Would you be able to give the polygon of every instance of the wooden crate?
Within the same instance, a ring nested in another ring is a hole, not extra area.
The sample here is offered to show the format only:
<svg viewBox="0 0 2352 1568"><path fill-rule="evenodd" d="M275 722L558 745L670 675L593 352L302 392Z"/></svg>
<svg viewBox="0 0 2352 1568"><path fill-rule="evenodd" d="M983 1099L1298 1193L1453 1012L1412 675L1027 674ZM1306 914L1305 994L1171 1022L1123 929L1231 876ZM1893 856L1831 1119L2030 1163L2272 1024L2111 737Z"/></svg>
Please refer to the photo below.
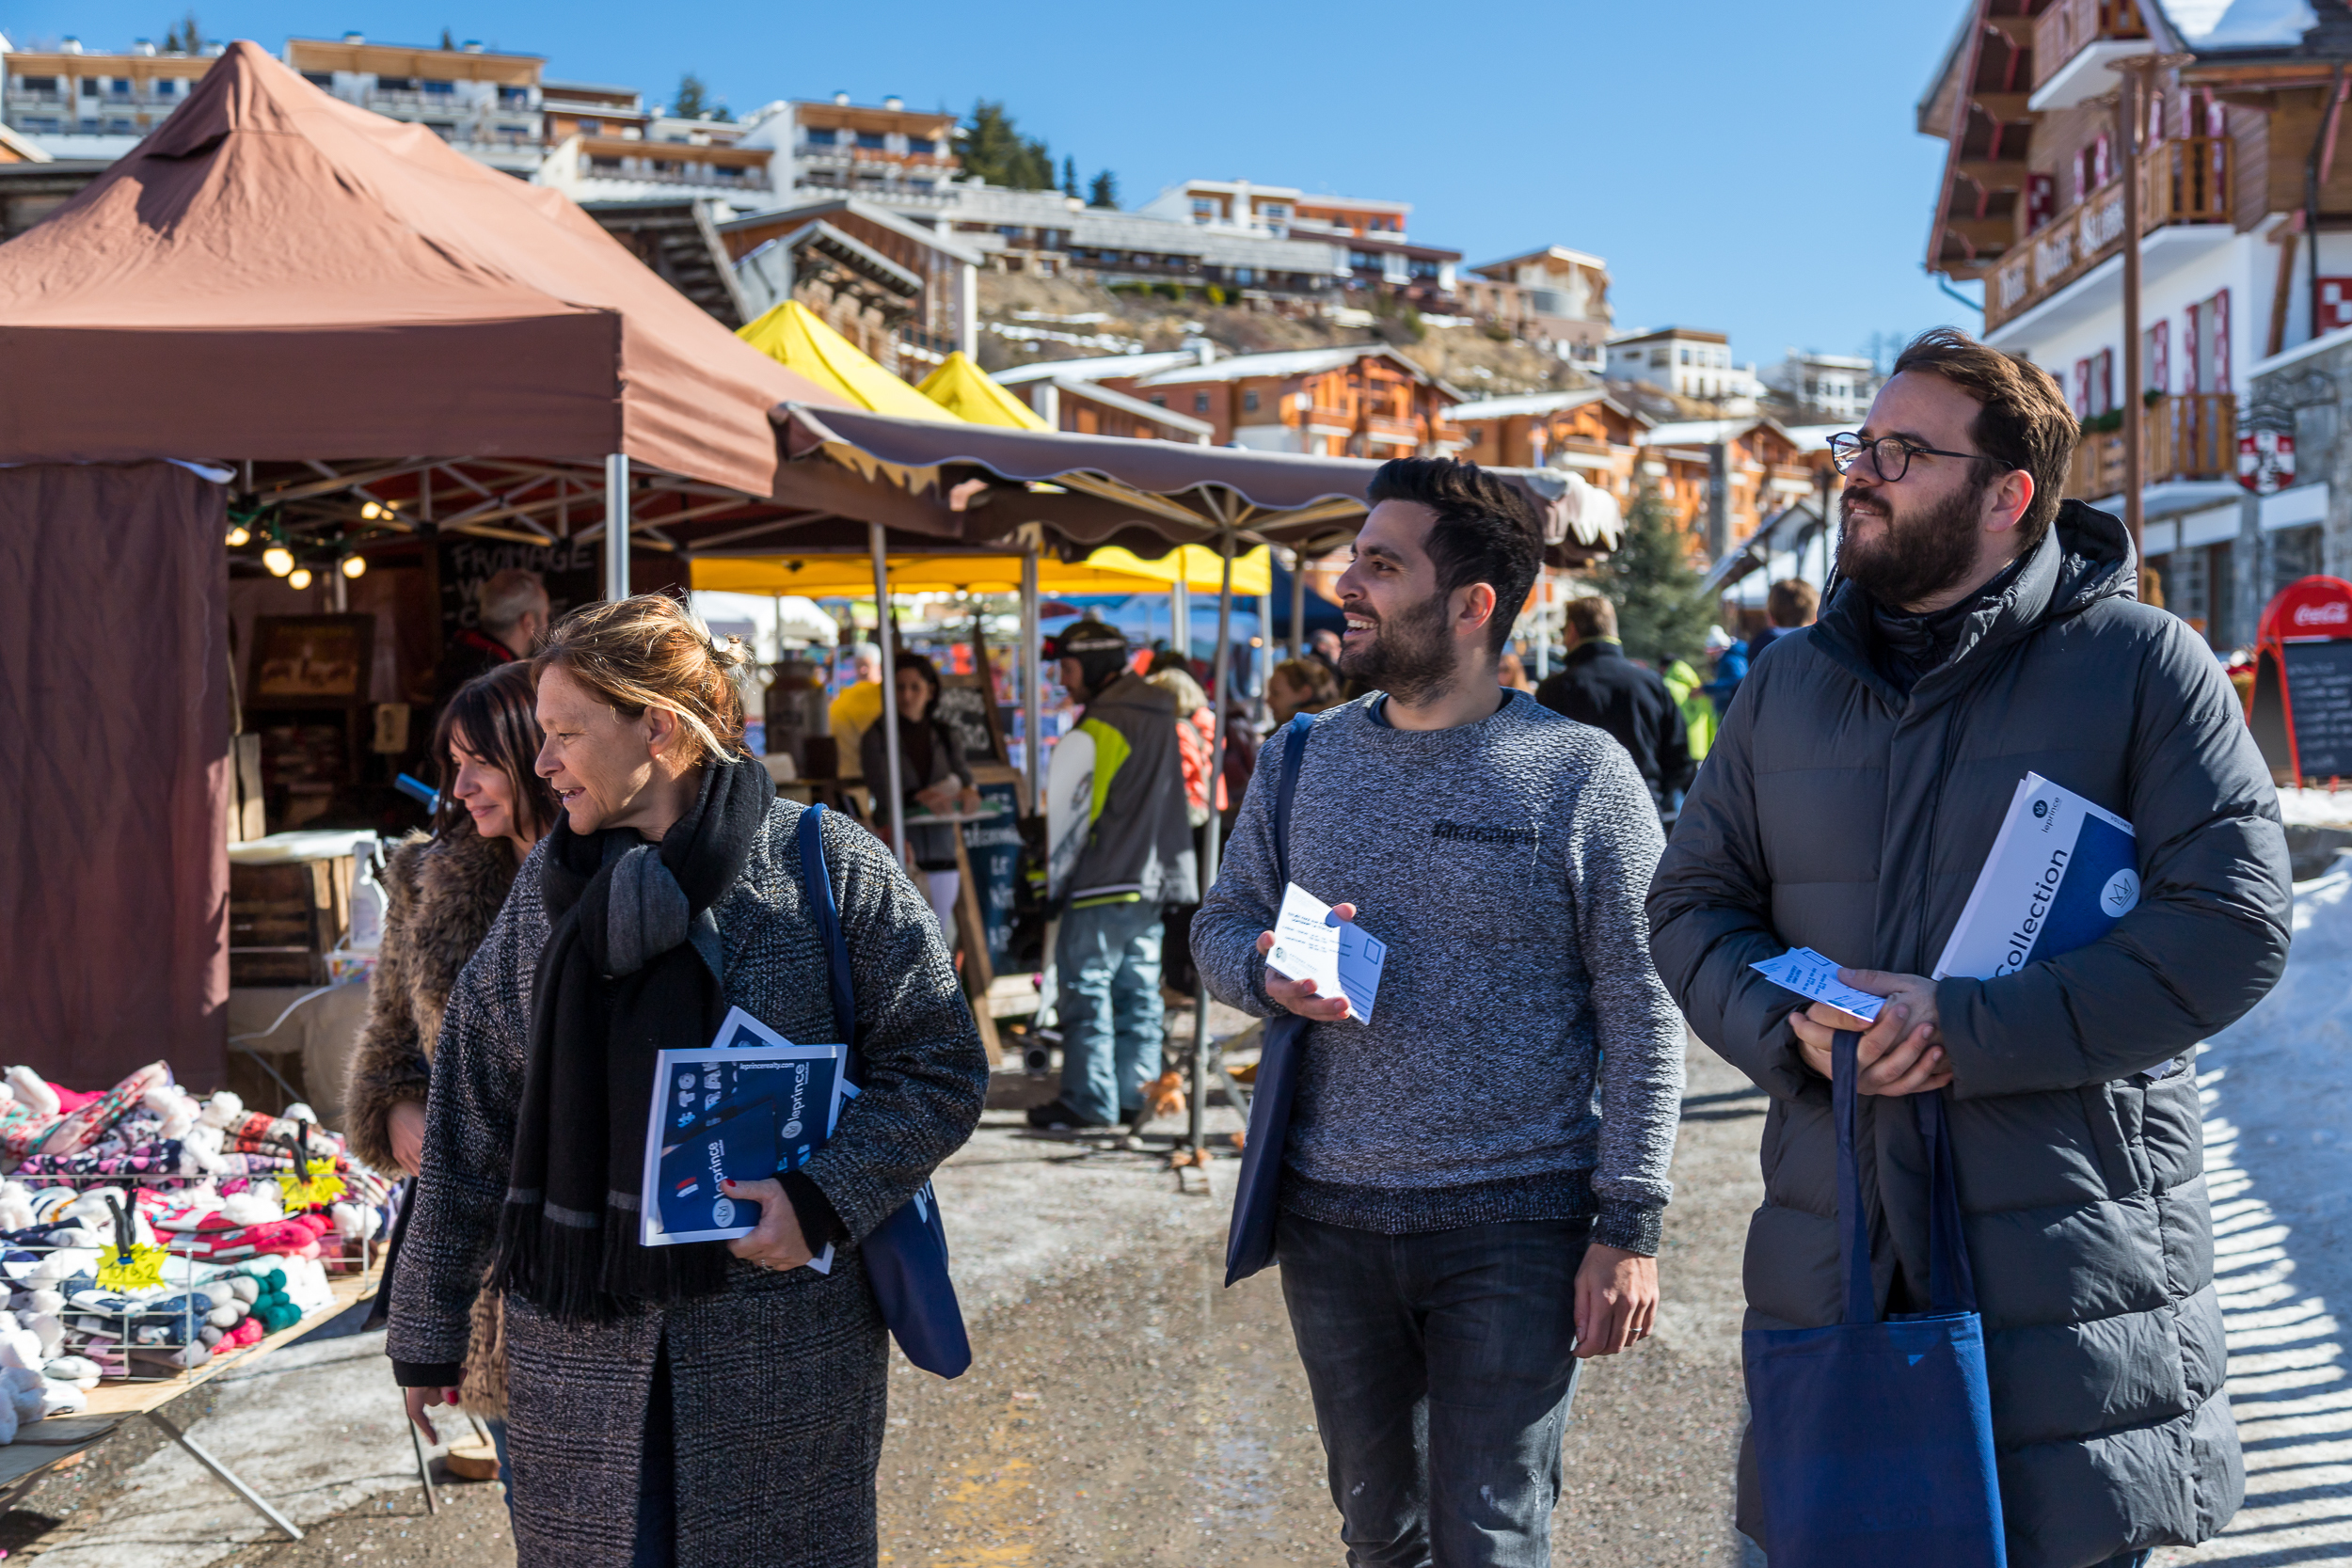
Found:
<svg viewBox="0 0 2352 1568"><path fill-rule="evenodd" d="M354 861L349 855L300 863L230 866L230 981L232 986L318 985L327 983L326 954L342 941L349 926Z"/></svg>

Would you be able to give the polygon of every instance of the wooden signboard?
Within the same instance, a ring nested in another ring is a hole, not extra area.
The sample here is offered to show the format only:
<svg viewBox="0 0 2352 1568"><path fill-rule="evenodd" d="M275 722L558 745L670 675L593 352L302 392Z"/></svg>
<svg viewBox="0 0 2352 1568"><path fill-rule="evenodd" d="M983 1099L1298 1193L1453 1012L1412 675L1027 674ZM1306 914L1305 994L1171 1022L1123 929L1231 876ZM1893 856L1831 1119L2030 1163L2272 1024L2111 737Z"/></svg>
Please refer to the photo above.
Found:
<svg viewBox="0 0 2352 1568"><path fill-rule="evenodd" d="M2288 585L2266 607L2258 632L2255 681L2249 696L2249 723L2278 784L2313 784L2352 776L2352 582L2315 575Z"/></svg>
<svg viewBox="0 0 2352 1568"><path fill-rule="evenodd" d="M551 622L580 605L602 597L602 549L599 542L560 541L530 544L444 532L437 540L443 642L476 626L483 586L500 571L517 568L538 574L549 595Z"/></svg>
<svg viewBox="0 0 2352 1568"><path fill-rule="evenodd" d="M359 614L262 616L255 618L247 687L241 698L248 708L346 708L366 703L373 668L373 616Z"/></svg>

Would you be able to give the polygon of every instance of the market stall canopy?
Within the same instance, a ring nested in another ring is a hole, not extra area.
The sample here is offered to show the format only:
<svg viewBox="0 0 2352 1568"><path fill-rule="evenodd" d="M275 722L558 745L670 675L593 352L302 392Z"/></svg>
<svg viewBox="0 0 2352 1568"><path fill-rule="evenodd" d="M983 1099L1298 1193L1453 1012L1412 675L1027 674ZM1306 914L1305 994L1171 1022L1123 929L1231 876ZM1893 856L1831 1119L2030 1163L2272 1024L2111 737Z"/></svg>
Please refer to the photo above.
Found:
<svg viewBox="0 0 2352 1568"><path fill-rule="evenodd" d="M864 353L799 300L786 300L739 330L737 337L779 364L822 387L851 406L909 420L954 422L958 418Z"/></svg>
<svg viewBox="0 0 2352 1568"><path fill-rule="evenodd" d="M618 451L663 471L764 496L772 489L778 455L767 411L780 404L845 402L751 348L655 276L563 195L472 162L425 128L379 117L326 94L248 40L231 45L169 119L70 203L0 249L0 461L119 461L148 457L289 459L507 454L593 461Z"/></svg>
<svg viewBox="0 0 2352 1568"><path fill-rule="evenodd" d="M749 557L696 556L691 566L693 590L825 596L870 597L873 591L872 564L868 554L807 553ZM1221 582L1221 556L1198 546L1183 547L1156 561L1146 561L1116 546L1096 550L1077 563L1043 557L1039 565L1040 591L1049 594L1130 594L1166 591L1182 574L1189 590L1216 594ZM1011 594L1020 590L1023 558L1017 555L918 554L890 556L886 566L892 593ZM1269 591L1271 579L1267 547L1262 546L1234 559L1234 593L1252 595Z"/></svg>
<svg viewBox="0 0 2352 1568"><path fill-rule="evenodd" d="M776 410L789 461L778 482L780 499L834 467L887 483L913 498L933 498L962 518L961 535L970 542L1009 538L1033 526L1067 556L1115 543L1147 558L1166 553L1168 544L1214 542L1224 530L1319 554L1352 540L1366 508L1362 497L1380 462L1125 438L900 420L866 413L793 406ZM1496 468L1496 472L1529 499L1544 527L1548 558L1556 565L1581 564L1615 546L1617 522L1603 507L1581 506L1565 473L1547 469Z"/></svg>
<svg viewBox="0 0 2352 1568"><path fill-rule="evenodd" d="M1045 432L1053 427L1004 387L989 376L970 356L960 350L950 355L917 388L929 399L968 422Z"/></svg>

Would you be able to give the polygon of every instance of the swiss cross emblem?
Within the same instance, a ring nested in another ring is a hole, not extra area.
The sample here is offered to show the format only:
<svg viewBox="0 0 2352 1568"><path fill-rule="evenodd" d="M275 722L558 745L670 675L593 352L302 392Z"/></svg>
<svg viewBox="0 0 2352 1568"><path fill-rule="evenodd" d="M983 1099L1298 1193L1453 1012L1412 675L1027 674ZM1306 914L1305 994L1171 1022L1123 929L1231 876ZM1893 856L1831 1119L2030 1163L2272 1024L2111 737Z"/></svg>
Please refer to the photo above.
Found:
<svg viewBox="0 0 2352 1568"><path fill-rule="evenodd" d="M2237 476L2241 485L2257 495L2270 495L2292 483L2296 473L2295 440L2291 433L2263 430L2245 433L2239 436Z"/></svg>

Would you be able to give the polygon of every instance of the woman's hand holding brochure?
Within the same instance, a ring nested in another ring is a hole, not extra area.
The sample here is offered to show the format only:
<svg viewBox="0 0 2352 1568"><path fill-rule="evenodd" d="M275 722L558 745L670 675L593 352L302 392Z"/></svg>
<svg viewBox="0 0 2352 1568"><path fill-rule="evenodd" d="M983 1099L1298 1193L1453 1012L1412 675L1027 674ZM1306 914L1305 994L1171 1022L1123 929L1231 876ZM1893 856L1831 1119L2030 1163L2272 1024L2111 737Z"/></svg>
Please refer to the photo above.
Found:
<svg viewBox="0 0 2352 1568"><path fill-rule="evenodd" d="M776 1271L789 1270L811 1262L814 1257L802 1229L794 1205L787 1198L780 1181L771 1179L743 1181L728 1180L722 1184L729 1198L759 1204L761 1218L749 1233L726 1243L731 1254L759 1267Z"/></svg>

